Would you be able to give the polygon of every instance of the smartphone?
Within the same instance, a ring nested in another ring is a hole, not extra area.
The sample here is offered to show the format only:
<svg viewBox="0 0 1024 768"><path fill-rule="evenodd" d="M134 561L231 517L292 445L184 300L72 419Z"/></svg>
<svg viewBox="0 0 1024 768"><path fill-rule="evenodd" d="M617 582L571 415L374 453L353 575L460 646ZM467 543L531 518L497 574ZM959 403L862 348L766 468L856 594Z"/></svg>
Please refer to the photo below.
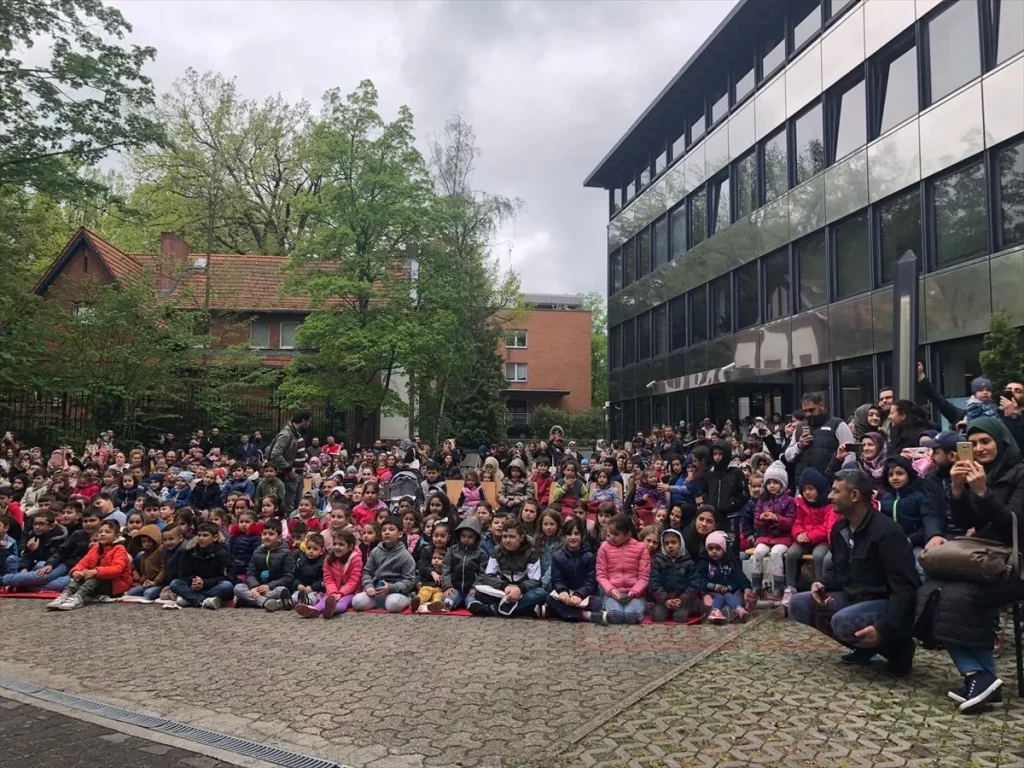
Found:
<svg viewBox="0 0 1024 768"><path fill-rule="evenodd" d="M961 461L965 461L970 462L974 461L973 447L972 443L965 441L957 442L957 449L958 459Z"/></svg>
<svg viewBox="0 0 1024 768"><path fill-rule="evenodd" d="M928 456L928 448L924 447L912 447L908 449L915 460L917 459L924 458Z"/></svg>
<svg viewBox="0 0 1024 768"><path fill-rule="evenodd" d="M854 442L855 443L845 443L843 447L847 453L853 453L858 454L862 452L863 448L862 444Z"/></svg>
<svg viewBox="0 0 1024 768"><path fill-rule="evenodd" d="M1007 389L1000 393L1000 397L1005 398L1013 402L1015 397L1013 391Z"/></svg>

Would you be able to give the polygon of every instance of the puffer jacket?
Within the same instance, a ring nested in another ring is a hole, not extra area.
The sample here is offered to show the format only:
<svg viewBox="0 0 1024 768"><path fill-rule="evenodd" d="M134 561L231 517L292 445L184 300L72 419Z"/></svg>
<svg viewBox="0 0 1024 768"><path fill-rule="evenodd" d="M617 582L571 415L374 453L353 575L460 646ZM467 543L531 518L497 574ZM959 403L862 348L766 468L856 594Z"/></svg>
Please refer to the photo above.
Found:
<svg viewBox="0 0 1024 768"><path fill-rule="evenodd" d="M207 485L203 482L199 482L193 487L189 497L189 503L197 509L202 510L208 510L220 505L221 501L221 489L216 483Z"/></svg>
<svg viewBox="0 0 1024 768"><path fill-rule="evenodd" d="M882 512L898 523L910 541L912 546L923 547L926 542L923 517L926 500L919 477L909 460L901 456L887 459L884 486L887 492L881 499L880 504ZM894 466L901 466L908 474L910 479L907 485L898 489L892 488L888 482L889 469Z"/></svg>
<svg viewBox="0 0 1024 768"><path fill-rule="evenodd" d="M508 510L517 510L529 496L529 480L525 465L521 459L517 457L510 462L498 498L499 503ZM511 468L518 468L520 472L520 480L513 480L511 476Z"/></svg>
<svg viewBox="0 0 1024 768"><path fill-rule="evenodd" d="M203 580L203 590L207 590L226 580L234 583L235 576L232 557L222 538L217 538L210 547L204 548L199 546L194 540L188 544L181 561L180 578L188 582L197 577Z"/></svg>
<svg viewBox="0 0 1024 768"><path fill-rule="evenodd" d="M363 566L363 560L361 550L357 546L350 553L348 557L344 562L330 555L325 558L323 568L324 591L328 594L335 594L343 597L357 593L360 588L360 582Z"/></svg>
<svg viewBox="0 0 1024 768"><path fill-rule="evenodd" d="M324 554L314 559L309 558L306 554L300 551L296 555L296 563L294 576L292 582L291 589L295 590L300 586L309 586L315 592L322 592L324 588Z"/></svg>
<svg viewBox="0 0 1024 768"><path fill-rule="evenodd" d="M512 553L498 545L488 560L485 572L479 576L477 583L486 586L501 590L509 586L516 586L524 593L530 589L541 587L542 572L539 556L527 539L524 539L522 545Z"/></svg>
<svg viewBox="0 0 1024 768"><path fill-rule="evenodd" d="M457 526L452 536L453 543L446 553L442 573L442 588L453 589L463 594L467 593L473 586L479 576L485 572L489 558L488 554L481 546L481 531L479 523L475 517L468 517ZM460 540L462 530L471 530L475 535L475 543L470 547L464 546Z"/></svg>
<svg viewBox="0 0 1024 768"><path fill-rule="evenodd" d="M568 592L572 596L584 598L597 594L598 588L596 574L596 556L585 541L579 550L573 552L562 546L555 550L552 556L551 573L552 587L555 592Z"/></svg>
<svg viewBox="0 0 1024 768"><path fill-rule="evenodd" d="M243 534L237 524L232 524L229 528L228 546L234 562L234 566L237 574L245 573L254 553L261 543L262 523L254 522L250 526L247 532Z"/></svg>
<svg viewBox="0 0 1024 768"><path fill-rule="evenodd" d="M667 600L681 596L684 591L691 590L696 567L696 563L682 543L682 534L674 529L667 529L661 534L662 549L654 559L651 568L649 591L656 602L663 603ZM664 550L665 537L673 534L680 538L680 552L674 557L670 557Z"/></svg>
<svg viewBox="0 0 1024 768"><path fill-rule="evenodd" d="M608 541L603 542L598 551L596 567L598 584L604 593L609 594L614 590L627 592L631 598L641 597L646 591L649 583L651 568L650 557L646 545L636 539L632 539L622 546L614 546Z"/></svg>
<svg viewBox="0 0 1024 768"><path fill-rule="evenodd" d="M72 574L79 571L96 569L97 573L96 578L112 581L112 596L120 596L130 588L133 582L131 566L131 561L124 546L120 543L114 543L103 547L98 543L91 546L86 554L71 570Z"/></svg>
<svg viewBox="0 0 1024 768"><path fill-rule="evenodd" d="M788 490L784 490L775 497L764 493L758 502L754 518L755 531L758 544L791 546L793 542L791 531L796 518L796 505L793 498ZM763 514L769 511L777 516L778 520L768 521L763 519Z"/></svg>
<svg viewBox="0 0 1024 768"><path fill-rule="evenodd" d="M273 590L283 586L290 589L294 577L296 565L295 556L284 541L280 540L275 548L269 551L262 545L257 548L250 560L246 574L246 583L251 589L265 584Z"/></svg>
<svg viewBox="0 0 1024 768"><path fill-rule="evenodd" d="M801 495L795 498L796 517L791 530L792 537L794 542L800 533L806 533L810 541L810 546L829 542L830 526L835 520L833 507L830 503L820 506L811 506Z"/></svg>

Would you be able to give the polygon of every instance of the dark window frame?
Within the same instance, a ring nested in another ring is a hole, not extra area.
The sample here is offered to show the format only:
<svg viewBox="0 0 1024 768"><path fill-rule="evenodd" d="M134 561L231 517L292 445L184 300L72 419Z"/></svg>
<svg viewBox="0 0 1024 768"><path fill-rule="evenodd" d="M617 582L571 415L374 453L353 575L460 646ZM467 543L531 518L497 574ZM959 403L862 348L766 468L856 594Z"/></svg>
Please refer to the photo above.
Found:
<svg viewBox="0 0 1024 768"><path fill-rule="evenodd" d="M881 219L882 209L896 200L912 194L917 194L918 206L919 237L920 249L925 252L931 249L928 240L927 198L921 181L895 193L872 205L870 211L869 235L871 239L872 277L872 287L875 289L887 287L892 282L884 282L883 259L883 228ZM925 253L918 253L921 274L926 273L932 258ZM897 260L903 254L896 254Z"/></svg>
<svg viewBox="0 0 1024 768"><path fill-rule="evenodd" d="M990 153L984 153L980 156L976 155L944 170L925 181L922 198L925 202L922 221L925 242L923 246L927 254L927 271L943 270L956 267L986 255L993 253L992 200L992 177L989 159ZM939 264L938 218L936 206L935 187L937 183L941 182L974 166L980 166L983 176L982 183L986 208L984 222L986 233L984 251L975 252L944 264ZM923 264L922 271L926 271Z"/></svg>
<svg viewBox="0 0 1024 768"><path fill-rule="evenodd" d="M622 323L623 367L628 367L637 363L639 350L637 343L636 318L634 317L626 320ZM631 351L631 357L627 352Z"/></svg>
<svg viewBox="0 0 1024 768"><path fill-rule="evenodd" d="M761 310L760 314L763 323L775 322L794 315L794 307L793 252L791 246L786 245L761 257L764 261L760 270L760 298ZM768 277L767 260L779 258L782 254L786 264L789 281L787 304L782 315L769 318L768 306L769 296L767 289L767 283Z"/></svg>
<svg viewBox="0 0 1024 768"><path fill-rule="evenodd" d="M931 23L962 0L945 0L916 23L918 46L919 104L923 110L935 103L936 98L932 92L931 49ZM966 0L966 2L975 2L979 57L979 76L986 72L985 37L985 30L982 7L984 3L973 0ZM937 98L940 100L955 92L975 78L973 77Z"/></svg>
<svg viewBox="0 0 1024 768"><path fill-rule="evenodd" d="M881 125L883 117L885 97L888 87L889 66L913 48L916 54L916 87L918 103L909 115L900 120L896 125L904 123L909 117L920 113L923 96L922 91L923 74L922 69L922 46L917 43L917 25L900 35L871 57L868 62L868 143L882 135ZM887 133L895 125L886 129ZM881 77L884 70L885 78Z"/></svg>
<svg viewBox="0 0 1024 768"><path fill-rule="evenodd" d="M707 237L711 237L728 228L735 220L732 190L732 177L729 168L715 175L706 185L708 194L704 197L707 210ZM716 214L718 207L721 203L721 185L724 182L728 184L726 205L728 210L727 223L719 229L711 224L717 224L717 216L713 215L713 210Z"/></svg>
<svg viewBox="0 0 1024 768"><path fill-rule="evenodd" d="M762 290L761 259L756 259L735 269L731 274L733 283L734 323L735 332L739 332L754 327L763 323L762 302ZM740 322L740 307L745 302L741 302L740 279L741 273L748 270L754 272L754 283L757 294L754 304L755 312L755 318L752 323L744 324Z"/></svg>
<svg viewBox="0 0 1024 768"><path fill-rule="evenodd" d="M761 140L757 145L758 157L758 175L759 189L758 193L759 207L779 199L792 188L793 142L790 126L791 121L788 121L778 129ZM781 134L785 134L786 160L786 189L769 200L767 192L768 175L767 170L767 147Z"/></svg>
<svg viewBox="0 0 1024 768"><path fill-rule="evenodd" d="M789 190L793 188L824 171L827 167L824 144L827 139L825 131L824 114L825 110L821 98L816 98L787 121L787 150L788 154L787 161ZM797 122L807 116L816 109L819 110L822 141L823 145L822 167L804 179L800 179L798 175L799 162Z"/></svg>
<svg viewBox="0 0 1024 768"><path fill-rule="evenodd" d="M652 351L651 358L657 358L663 356L669 352L670 343L669 336L670 332L668 302L655 306L651 311L651 345ZM658 319L660 315L661 321L664 325L664 346L659 349Z"/></svg>
<svg viewBox="0 0 1024 768"><path fill-rule="evenodd" d="M829 290L830 302L842 301L869 293L877 285L874 240L875 219L871 210L864 208L835 222L829 226L828 256L829 260ZM839 262L839 256L840 250L838 241L839 231L845 226L861 216L865 217L867 233L866 240L868 248L866 265L868 272L868 281L864 288L842 296L839 295L839 281L840 277Z"/></svg>
<svg viewBox="0 0 1024 768"><path fill-rule="evenodd" d="M689 211L688 198L685 198L668 212L669 228L669 246L668 261L670 262L677 258L684 256L689 249ZM674 225L677 215L682 215L683 219L682 232L682 246L678 253L676 253L676 229Z"/></svg>
<svg viewBox="0 0 1024 768"><path fill-rule="evenodd" d="M741 163L753 156L753 183L754 199L752 208L744 217L758 210L762 204L762 198L760 186L759 153L757 145L730 163L730 169L731 177L730 184L733 200L732 204L733 222L740 220L740 207L739 203L740 187L739 181L740 177L739 170Z"/></svg>
<svg viewBox="0 0 1024 768"><path fill-rule="evenodd" d="M821 0L813 0L817 6L818 20L818 27L806 39L797 45L795 38L797 20L794 11L794 7L799 0L790 0L787 10L786 17L787 45L787 60L798 55L808 48L814 41L820 37L824 28L825 16L825 2ZM805 15L801 21L807 18Z"/></svg>
<svg viewBox="0 0 1024 768"><path fill-rule="evenodd" d="M708 298L708 293L709 283L705 283L688 292L688 297L686 304L688 313L687 318L687 335L690 346L707 342L711 338L710 334L709 317L710 302ZM694 299L700 292L704 292L704 317L703 319L704 329L703 338L697 339L694 333L693 313L694 307Z"/></svg>
<svg viewBox="0 0 1024 768"><path fill-rule="evenodd" d="M784 68L789 60L790 48L789 14L787 10L781 17L783 54L781 62L769 70L764 71L764 58L769 50L774 50L774 46L768 50L764 46L767 39L763 33L767 25L762 26L759 30L759 36L756 47L756 88L760 86Z"/></svg>
<svg viewBox="0 0 1024 768"><path fill-rule="evenodd" d="M989 173L990 216L991 244L993 253L1006 249L1024 244L1024 235L1018 240L1007 242L1005 236L1005 226L1003 214L1002 161L1003 152L1016 148L1024 157L1024 137L1018 136L993 148L987 154L989 158Z"/></svg>
<svg viewBox="0 0 1024 768"><path fill-rule="evenodd" d="M668 321L669 325L668 340L669 352L674 352L688 348L689 312L688 292L671 299L668 303ZM674 332L675 321L677 314L682 316L683 325L682 330L682 339L677 339Z"/></svg>
<svg viewBox="0 0 1024 768"><path fill-rule="evenodd" d="M688 224L688 250L691 250L701 243L707 240L709 235L708 217L708 190L707 185L702 185L689 194L686 201L688 210L687 218ZM694 229L694 225L696 218L694 215L694 203L699 195L703 195L704 204L703 217L703 237L699 240L695 240Z"/></svg>
<svg viewBox="0 0 1024 768"><path fill-rule="evenodd" d="M735 332L735 306L734 281L731 273L727 273L708 282L708 310L711 318L709 340L727 336ZM720 332L717 326L717 320L718 312L716 291L721 285L725 286L728 296L727 300L728 308L726 319L727 327Z"/></svg>
<svg viewBox="0 0 1024 768"><path fill-rule="evenodd" d="M868 88L864 75L863 69L851 73L835 84L823 95L824 111L825 168L831 167L837 162L845 159L866 146L869 141L870 130L871 126ZM851 90L861 84L864 84L864 94L865 102L864 106L865 120L864 130L865 142L859 147L840 157L836 157L841 119L842 98Z"/></svg>
<svg viewBox="0 0 1024 768"><path fill-rule="evenodd" d="M653 318L651 310L639 314L636 318L637 352L637 358L638 362L642 362L651 359L652 355L653 341L652 335L653 323ZM646 350L644 342L644 328L646 328Z"/></svg>
<svg viewBox="0 0 1024 768"><path fill-rule="evenodd" d="M830 250L830 238L826 230L818 230L800 239L793 244L794 257L793 262L794 269L791 273L791 286L795 286L795 290L791 287L791 291L795 294L795 301L798 313L827 306L830 302L832 293L831 289ZM813 306L805 306L802 297L803 267L801 257L804 252L805 245L816 240L820 240L824 248L823 261L825 272L824 278L825 296L822 302Z"/></svg>

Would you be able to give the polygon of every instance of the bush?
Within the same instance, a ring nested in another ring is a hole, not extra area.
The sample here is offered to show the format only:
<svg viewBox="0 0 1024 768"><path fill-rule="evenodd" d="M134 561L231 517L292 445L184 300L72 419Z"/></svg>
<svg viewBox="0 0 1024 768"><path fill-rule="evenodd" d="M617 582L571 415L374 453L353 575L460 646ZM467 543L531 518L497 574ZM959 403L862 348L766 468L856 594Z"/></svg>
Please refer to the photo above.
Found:
<svg viewBox="0 0 1024 768"><path fill-rule="evenodd" d="M566 441L573 440L580 444L592 442L605 437L605 412L603 408L595 408L588 411L576 412L569 412L542 405L536 408L532 415L532 432L537 439L547 439L553 426L558 425L562 427Z"/></svg>

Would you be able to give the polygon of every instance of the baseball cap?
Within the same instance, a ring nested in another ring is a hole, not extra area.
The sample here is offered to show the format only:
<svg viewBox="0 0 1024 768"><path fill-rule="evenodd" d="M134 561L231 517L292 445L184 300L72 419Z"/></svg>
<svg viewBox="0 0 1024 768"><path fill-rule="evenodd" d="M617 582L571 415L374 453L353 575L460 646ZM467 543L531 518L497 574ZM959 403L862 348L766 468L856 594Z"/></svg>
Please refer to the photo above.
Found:
<svg viewBox="0 0 1024 768"><path fill-rule="evenodd" d="M952 450L956 448L957 443L964 440L963 436L959 433L954 431L947 430L939 433L933 438L923 442L921 446L934 449L938 448L946 450Z"/></svg>

